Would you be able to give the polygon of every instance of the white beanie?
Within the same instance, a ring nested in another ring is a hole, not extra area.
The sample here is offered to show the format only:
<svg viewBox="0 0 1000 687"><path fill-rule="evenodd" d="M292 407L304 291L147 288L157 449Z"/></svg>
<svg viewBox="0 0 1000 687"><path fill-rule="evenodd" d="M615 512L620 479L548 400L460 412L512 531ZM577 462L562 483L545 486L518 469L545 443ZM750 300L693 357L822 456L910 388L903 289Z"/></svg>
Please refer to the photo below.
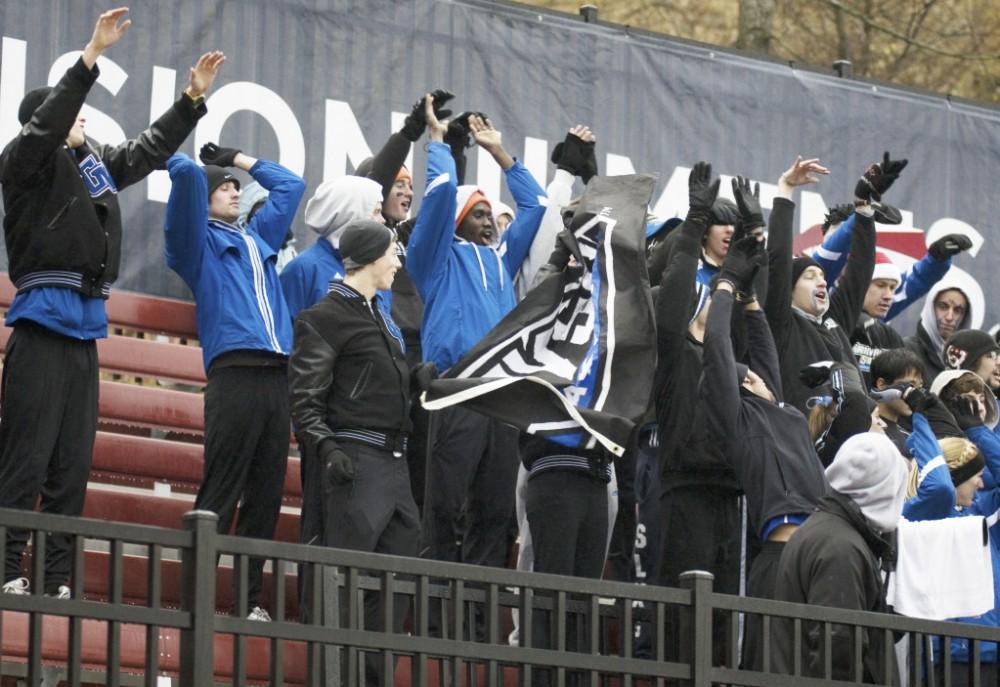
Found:
<svg viewBox="0 0 1000 687"><path fill-rule="evenodd" d="M378 183L370 179L354 176L344 176L334 180L322 182L308 202L305 211L305 222L308 227L321 236L327 238L335 249L339 249L339 237L345 227L354 219L371 219L375 209L381 207L382 197L382 189Z"/></svg>
<svg viewBox="0 0 1000 687"><path fill-rule="evenodd" d="M492 213L495 224L500 216L506 214L510 216L512 221L516 218L515 212L511 207L504 203L499 201L491 201Z"/></svg>
<svg viewBox="0 0 1000 687"><path fill-rule="evenodd" d="M832 488L855 501L869 522L881 532L895 531L901 516L909 474L909 467L891 440L882 433L867 432L852 436L841 446L825 473Z"/></svg>
<svg viewBox="0 0 1000 687"><path fill-rule="evenodd" d="M889 256L882 252L878 251L875 254L875 264L871 280L885 279L895 281L897 285L901 282L902 274L898 266L895 265Z"/></svg>

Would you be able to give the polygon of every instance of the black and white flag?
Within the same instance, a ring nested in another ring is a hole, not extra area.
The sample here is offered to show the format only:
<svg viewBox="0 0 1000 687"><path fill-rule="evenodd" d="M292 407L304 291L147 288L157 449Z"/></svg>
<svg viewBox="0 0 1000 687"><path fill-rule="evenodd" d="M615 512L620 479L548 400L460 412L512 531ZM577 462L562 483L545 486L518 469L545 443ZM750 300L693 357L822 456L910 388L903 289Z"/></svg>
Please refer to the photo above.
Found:
<svg viewBox="0 0 1000 687"><path fill-rule="evenodd" d="M584 192L568 232L559 235L572 257L567 268L544 279L498 324L441 378L433 381L421 400L429 411L460 404L562 445L592 448L598 443L613 453L621 456L635 421L646 411L656 361L655 326L644 256L646 210L655 182L649 174L593 178Z"/></svg>

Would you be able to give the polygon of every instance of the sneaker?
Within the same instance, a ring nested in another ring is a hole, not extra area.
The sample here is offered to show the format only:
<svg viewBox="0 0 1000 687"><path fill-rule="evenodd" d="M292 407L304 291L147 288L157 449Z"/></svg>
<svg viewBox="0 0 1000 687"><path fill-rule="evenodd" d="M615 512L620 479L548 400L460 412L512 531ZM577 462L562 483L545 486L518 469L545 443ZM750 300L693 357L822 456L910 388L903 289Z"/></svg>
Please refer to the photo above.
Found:
<svg viewBox="0 0 1000 687"><path fill-rule="evenodd" d="M271 618L266 610L259 606L254 606L247 617L248 620L266 622L270 622Z"/></svg>
<svg viewBox="0 0 1000 687"><path fill-rule="evenodd" d="M5 583L2 588L2 592L6 594L21 595L30 595L30 584L28 579L24 577L20 577Z"/></svg>
<svg viewBox="0 0 1000 687"><path fill-rule="evenodd" d="M60 585L58 588L57 593L49 595L52 598L63 600L71 599L71 592L70 588L66 585Z"/></svg>

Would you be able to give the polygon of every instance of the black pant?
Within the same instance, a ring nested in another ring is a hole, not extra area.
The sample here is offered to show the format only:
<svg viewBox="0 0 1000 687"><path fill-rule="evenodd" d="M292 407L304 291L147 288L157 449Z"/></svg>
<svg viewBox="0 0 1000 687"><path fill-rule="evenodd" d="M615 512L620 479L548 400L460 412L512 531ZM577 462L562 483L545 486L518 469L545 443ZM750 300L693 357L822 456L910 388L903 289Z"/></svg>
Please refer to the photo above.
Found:
<svg viewBox="0 0 1000 687"><path fill-rule="evenodd" d="M280 509L288 455L290 426L287 375L285 367L254 367L233 366L210 370L205 395L205 441L204 476L195 503L195 508L209 510L219 515L218 532L228 534L238 505L240 509L235 530L237 536L267 539L273 538ZM249 561L247 598L249 607L257 605L262 584L263 559L253 558ZM234 576L234 605L238 598L238 576Z"/></svg>
<svg viewBox="0 0 1000 687"><path fill-rule="evenodd" d="M525 504L534 553L534 572L600 579L603 571L608 528L607 484L581 471L571 470L549 470L530 476L527 484ZM589 635L583 619L574 614L566 614L566 651L591 651L586 639ZM532 617L535 648L552 648L553 611L535 610ZM547 685L554 681L553 669L540 668L532 671L538 685ZM570 673L568 683L578 685L581 675Z"/></svg>
<svg viewBox="0 0 1000 687"><path fill-rule="evenodd" d="M433 430L428 460L423 519L425 557L440 560L503 567L508 560L518 461L517 430L498 421L461 407L453 407L431 414ZM464 505L465 527L461 526Z"/></svg>
<svg viewBox="0 0 1000 687"><path fill-rule="evenodd" d="M320 466L312 473L321 481L322 495L322 544L332 547L410 557L417 555L420 532L419 514L412 496L406 456L396 456L390 451L362 444L340 441L339 446L354 461L355 479L347 483L338 483L331 477L327 466ZM364 596L364 616L365 630L385 630L379 594L367 591ZM365 680L368 685L383 685L379 656L373 652L365 652ZM407 608L404 598L398 596L393 605L393 633L401 633ZM341 603L341 626L347 626L346 596ZM308 588L308 577L304 581Z"/></svg>
<svg viewBox="0 0 1000 687"><path fill-rule="evenodd" d="M780 558L786 543L777 541L764 541L760 551L751 564L747 581L747 596L768 599L774 599L775 586ZM761 615L747 614L744 626L744 639L742 655L742 668L748 670L763 671L763 628Z"/></svg>
<svg viewBox="0 0 1000 687"><path fill-rule="evenodd" d="M95 342L77 340L59 335L39 325L17 323L9 340L5 357L0 395L0 507L33 510L40 495L42 512L78 516L82 513L91 463L98 418L98 362ZM60 585L68 584L71 567L70 538L64 535L48 536L45 561L45 593L55 593ZM5 582L21 576L21 561L29 533L23 530L8 530L6 543Z"/></svg>

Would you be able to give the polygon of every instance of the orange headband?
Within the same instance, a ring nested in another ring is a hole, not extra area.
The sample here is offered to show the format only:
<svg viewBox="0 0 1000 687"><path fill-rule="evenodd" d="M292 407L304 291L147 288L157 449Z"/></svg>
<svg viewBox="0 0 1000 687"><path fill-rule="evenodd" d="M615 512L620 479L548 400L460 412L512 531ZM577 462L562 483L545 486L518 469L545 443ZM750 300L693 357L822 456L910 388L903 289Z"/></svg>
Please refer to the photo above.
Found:
<svg viewBox="0 0 1000 687"><path fill-rule="evenodd" d="M492 209L491 203L485 194L477 188L476 190L472 192L459 214L457 215L455 225L456 229L460 226L465 217L474 206L480 202L484 202Z"/></svg>

